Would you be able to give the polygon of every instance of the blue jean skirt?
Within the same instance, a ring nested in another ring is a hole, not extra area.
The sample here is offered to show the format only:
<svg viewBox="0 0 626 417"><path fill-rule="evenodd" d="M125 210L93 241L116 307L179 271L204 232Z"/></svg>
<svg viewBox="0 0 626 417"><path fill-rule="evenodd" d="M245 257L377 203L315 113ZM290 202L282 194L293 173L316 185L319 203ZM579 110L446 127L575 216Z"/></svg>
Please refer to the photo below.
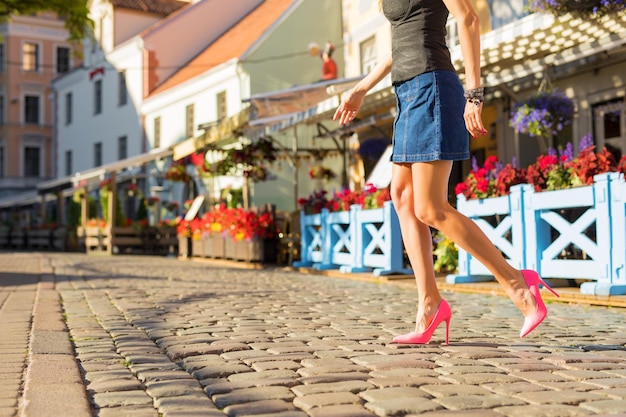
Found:
<svg viewBox="0 0 626 417"><path fill-rule="evenodd" d="M409 80L394 84L396 99L396 113L393 133L391 162L400 163L427 162L437 160L461 160L469 158L469 133L466 128L464 118L465 100L463 87L456 73L448 70L437 70L421 74Z"/></svg>

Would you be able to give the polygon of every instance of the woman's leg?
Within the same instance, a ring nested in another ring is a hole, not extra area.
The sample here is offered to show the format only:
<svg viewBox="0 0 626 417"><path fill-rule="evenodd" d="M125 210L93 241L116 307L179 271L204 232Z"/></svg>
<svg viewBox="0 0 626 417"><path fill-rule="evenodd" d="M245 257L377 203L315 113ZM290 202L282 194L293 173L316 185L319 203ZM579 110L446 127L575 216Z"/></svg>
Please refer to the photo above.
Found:
<svg viewBox="0 0 626 417"><path fill-rule="evenodd" d="M528 288L521 272L511 266L499 251L476 224L468 218L460 213L448 203L447 193L449 177L452 166L452 161L435 161L431 162L412 164L413 192L415 215L419 222L430 226L440 231L469 253L491 271L495 278L503 287L514 303L525 316L534 314L537 308L535 300Z"/></svg>
<svg viewBox="0 0 626 417"><path fill-rule="evenodd" d="M416 279L418 298L418 310L416 318L416 327L415 331L420 333L424 331L434 316L441 300L441 297L436 284L432 256L432 238L429 226L419 221L415 215L413 187L413 176L410 164L394 164L392 166L392 173L391 194L395 209L398 214L404 245Z"/></svg>

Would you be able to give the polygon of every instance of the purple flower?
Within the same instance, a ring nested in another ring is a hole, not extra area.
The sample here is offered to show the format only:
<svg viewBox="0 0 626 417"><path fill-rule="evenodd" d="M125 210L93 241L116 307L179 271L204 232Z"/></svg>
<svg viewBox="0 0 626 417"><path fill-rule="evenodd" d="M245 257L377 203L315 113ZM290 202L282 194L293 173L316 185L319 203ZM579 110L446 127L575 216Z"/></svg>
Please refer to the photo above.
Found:
<svg viewBox="0 0 626 417"><path fill-rule="evenodd" d="M582 137L579 143L579 152L581 152L585 150L594 145L594 141L593 136L590 132L588 134Z"/></svg>

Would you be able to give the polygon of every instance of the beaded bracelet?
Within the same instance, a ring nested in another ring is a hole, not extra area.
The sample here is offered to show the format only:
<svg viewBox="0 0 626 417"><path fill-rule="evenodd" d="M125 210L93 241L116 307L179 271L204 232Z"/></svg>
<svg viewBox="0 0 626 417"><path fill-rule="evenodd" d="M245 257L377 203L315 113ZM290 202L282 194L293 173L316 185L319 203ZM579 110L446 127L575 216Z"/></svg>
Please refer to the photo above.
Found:
<svg viewBox="0 0 626 417"><path fill-rule="evenodd" d="M484 102L484 89L483 87L479 87L473 89L465 90L464 95L465 99L469 102L472 103L477 106Z"/></svg>

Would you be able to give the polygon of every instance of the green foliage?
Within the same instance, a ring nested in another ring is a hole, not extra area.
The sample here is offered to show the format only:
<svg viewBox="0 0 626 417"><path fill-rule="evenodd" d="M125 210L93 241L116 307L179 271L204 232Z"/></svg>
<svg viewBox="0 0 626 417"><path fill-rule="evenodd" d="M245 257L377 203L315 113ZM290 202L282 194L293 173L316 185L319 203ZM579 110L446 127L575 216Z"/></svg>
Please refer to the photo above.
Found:
<svg viewBox="0 0 626 417"><path fill-rule="evenodd" d="M147 220L148 218L148 210L147 201L145 198L141 198L138 209L137 210L136 219L134 220L138 221L143 220Z"/></svg>
<svg viewBox="0 0 626 417"><path fill-rule="evenodd" d="M435 272L455 272L458 266L458 249L453 241L445 236L441 232L437 232L433 240L436 246L433 252L435 257L434 268Z"/></svg>
<svg viewBox="0 0 626 417"><path fill-rule="evenodd" d="M86 0L0 0L0 22L4 22L10 19L11 15L26 15L39 12L50 11L54 12L60 16L65 22L65 26L69 33L69 40L78 42L83 40L90 32L90 30L93 26L93 22L88 17L89 12Z"/></svg>

